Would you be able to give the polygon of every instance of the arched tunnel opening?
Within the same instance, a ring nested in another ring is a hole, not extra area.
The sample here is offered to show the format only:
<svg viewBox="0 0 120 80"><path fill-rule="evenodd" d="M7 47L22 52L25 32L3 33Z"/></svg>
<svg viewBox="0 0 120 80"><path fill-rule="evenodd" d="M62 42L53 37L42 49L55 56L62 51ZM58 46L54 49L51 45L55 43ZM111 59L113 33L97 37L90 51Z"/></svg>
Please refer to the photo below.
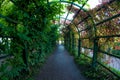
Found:
<svg viewBox="0 0 120 80"><path fill-rule="evenodd" d="M61 0L5 0L1 0L0 3L0 80L32 80L31 76L38 70L38 72L41 70L42 73L39 74L35 80L119 80L120 76L120 27L120 7L119 9L120 1L118 0ZM40 70L37 69L41 68ZM95 7L92 6L95 5Z"/></svg>

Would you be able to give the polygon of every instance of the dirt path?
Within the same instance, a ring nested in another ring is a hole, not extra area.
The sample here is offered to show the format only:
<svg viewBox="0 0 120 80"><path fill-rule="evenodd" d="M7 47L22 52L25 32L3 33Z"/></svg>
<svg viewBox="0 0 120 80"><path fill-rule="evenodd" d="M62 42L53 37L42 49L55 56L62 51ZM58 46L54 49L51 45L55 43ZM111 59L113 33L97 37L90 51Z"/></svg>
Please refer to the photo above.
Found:
<svg viewBox="0 0 120 80"><path fill-rule="evenodd" d="M65 47L61 45L60 44L54 52L54 54L49 57L46 63L40 71L38 75L37 75L35 80L86 80L80 73L79 69L77 67L74 62L73 57L68 54L68 52L63 48Z"/></svg>

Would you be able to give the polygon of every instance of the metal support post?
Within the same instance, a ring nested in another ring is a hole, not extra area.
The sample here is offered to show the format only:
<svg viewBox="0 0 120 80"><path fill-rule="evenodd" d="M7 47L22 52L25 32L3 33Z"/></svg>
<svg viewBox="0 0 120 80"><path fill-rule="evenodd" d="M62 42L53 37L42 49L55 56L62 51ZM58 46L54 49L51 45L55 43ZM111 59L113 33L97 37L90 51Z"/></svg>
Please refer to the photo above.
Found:
<svg viewBox="0 0 120 80"><path fill-rule="evenodd" d="M96 68L97 64L97 59L98 47L98 39L94 39L94 43L93 54L92 64L93 68Z"/></svg>
<svg viewBox="0 0 120 80"><path fill-rule="evenodd" d="M74 34L72 34L72 52L73 54L75 49L74 46Z"/></svg>
<svg viewBox="0 0 120 80"><path fill-rule="evenodd" d="M81 51L81 39L79 37L78 42L78 57L80 57Z"/></svg>

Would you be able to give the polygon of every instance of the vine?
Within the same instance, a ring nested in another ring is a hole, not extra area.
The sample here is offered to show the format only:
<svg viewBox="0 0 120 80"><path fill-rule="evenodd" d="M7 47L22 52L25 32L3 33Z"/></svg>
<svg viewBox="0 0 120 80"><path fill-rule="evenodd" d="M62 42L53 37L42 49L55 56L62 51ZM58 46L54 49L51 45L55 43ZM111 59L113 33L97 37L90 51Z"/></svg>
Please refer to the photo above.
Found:
<svg viewBox="0 0 120 80"><path fill-rule="evenodd" d="M55 45L56 45L56 40L57 40L59 36L58 31L58 25L54 25L52 24L52 20L55 16L59 14L59 11L57 11L60 7L60 11L62 9L62 5L58 4L51 4L50 7L46 1L47 0L28 0L30 1L23 0L25 1L17 0L1 0L0 3L0 40L1 38L0 47L0 55L11 54L12 54L12 56L5 59L2 63L0 67L0 80L9 80L18 79L18 76L23 75L25 75L22 73L27 73L30 71L30 67L38 64L44 62L45 58L45 56L53 50Z"/></svg>

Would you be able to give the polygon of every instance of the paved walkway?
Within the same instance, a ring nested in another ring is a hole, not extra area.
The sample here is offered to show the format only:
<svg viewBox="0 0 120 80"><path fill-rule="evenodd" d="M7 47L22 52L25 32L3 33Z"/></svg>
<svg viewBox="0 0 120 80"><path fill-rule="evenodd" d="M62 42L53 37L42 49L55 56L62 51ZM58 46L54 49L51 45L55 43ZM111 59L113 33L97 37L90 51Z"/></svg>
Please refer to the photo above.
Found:
<svg viewBox="0 0 120 80"><path fill-rule="evenodd" d="M77 67L74 62L73 57L68 54L68 52L63 48L65 47L61 45L60 44L54 52L54 54L49 57L46 63L40 71L41 72L37 75L35 80L86 80L80 73L79 69Z"/></svg>

